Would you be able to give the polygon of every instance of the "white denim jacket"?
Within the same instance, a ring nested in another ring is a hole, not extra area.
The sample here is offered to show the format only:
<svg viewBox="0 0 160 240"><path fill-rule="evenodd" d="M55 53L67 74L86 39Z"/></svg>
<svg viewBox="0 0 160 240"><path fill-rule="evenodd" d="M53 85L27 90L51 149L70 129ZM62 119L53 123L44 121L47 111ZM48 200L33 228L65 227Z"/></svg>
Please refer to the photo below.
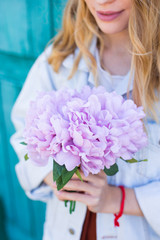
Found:
<svg viewBox="0 0 160 240"><path fill-rule="evenodd" d="M47 57L51 51L51 45L47 50L40 55L34 64L29 73L23 88L14 106L12 113L12 120L16 129L16 133L11 137L11 142L18 156L20 161L16 166L16 172L20 183L27 195L32 199L39 200L47 202L46 218L44 226L44 231L43 240L79 240L86 212L86 206L77 202L75 214L70 215L68 209L64 207L64 203L59 201L53 193L50 187L43 184L43 179L52 169L52 158L49 161L46 167L38 167L29 161L24 161L24 156L26 152L25 147L19 144L23 141L22 134L24 127L24 119L30 100L35 98L37 91L48 91L52 89L58 89L66 86L80 90L84 85L88 84L92 86L94 85L93 75L88 69L83 59L81 60L77 71L71 80L66 80L69 75L76 55L78 51L73 55L68 56L64 61L60 69L59 73L55 73L47 61ZM136 154L138 160L147 158L149 162L144 162L129 164L119 159L117 161L119 167L119 171L114 177L108 177L109 184L116 185L124 185L125 187L134 188L139 205L143 212L144 217L124 215L120 218L120 228L114 227L114 218L113 214L107 214L97 213L97 240L105 239L110 240L116 239L121 240L160 240L160 125L154 121L147 119L146 126L149 138L149 142L147 147ZM126 95L129 77L128 74L115 90L119 94ZM93 40L90 51L95 55L96 45L96 41ZM112 90L106 82L105 87L108 92Z"/></svg>

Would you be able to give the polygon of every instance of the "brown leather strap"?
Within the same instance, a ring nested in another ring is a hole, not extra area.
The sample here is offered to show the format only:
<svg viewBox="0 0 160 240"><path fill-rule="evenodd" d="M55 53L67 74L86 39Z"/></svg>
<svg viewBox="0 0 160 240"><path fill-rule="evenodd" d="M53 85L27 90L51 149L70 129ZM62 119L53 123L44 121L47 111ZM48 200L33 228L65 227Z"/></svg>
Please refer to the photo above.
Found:
<svg viewBox="0 0 160 240"><path fill-rule="evenodd" d="M81 239L79 240L96 240L96 213L91 212L87 209L86 217L83 225L83 231L82 229Z"/></svg>

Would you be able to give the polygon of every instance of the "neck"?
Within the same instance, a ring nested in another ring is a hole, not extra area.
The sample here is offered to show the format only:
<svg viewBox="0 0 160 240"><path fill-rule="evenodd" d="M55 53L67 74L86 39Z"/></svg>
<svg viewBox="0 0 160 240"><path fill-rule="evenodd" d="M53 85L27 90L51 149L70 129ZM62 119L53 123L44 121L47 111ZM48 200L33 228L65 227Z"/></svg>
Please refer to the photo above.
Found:
<svg viewBox="0 0 160 240"><path fill-rule="evenodd" d="M104 45L105 50L110 49L111 52L116 53L122 54L127 53L128 55L128 50L132 49L131 48L131 43L129 37L128 30L124 30L124 31L119 33L107 35L104 35L104 37L105 47Z"/></svg>
<svg viewBox="0 0 160 240"><path fill-rule="evenodd" d="M131 58L132 56L130 52L131 48L131 45L128 32L127 30L116 34L109 35L105 35L104 38L104 44L105 42L104 50L101 57L101 64L103 68L109 72L114 75L124 75L128 72L131 67Z"/></svg>

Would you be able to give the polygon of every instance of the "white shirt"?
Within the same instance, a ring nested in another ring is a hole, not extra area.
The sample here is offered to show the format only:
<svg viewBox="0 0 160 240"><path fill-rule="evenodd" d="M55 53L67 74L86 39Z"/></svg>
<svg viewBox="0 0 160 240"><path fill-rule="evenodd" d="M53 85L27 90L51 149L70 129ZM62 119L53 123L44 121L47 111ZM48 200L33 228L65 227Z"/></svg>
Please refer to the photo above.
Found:
<svg viewBox="0 0 160 240"><path fill-rule="evenodd" d="M67 86L80 90L85 84L94 85L94 81L92 73L88 71L88 68L82 58L76 73L71 80L67 80L67 76L69 76L73 63L78 51L77 49L74 55L69 55L62 64L59 73L55 73L47 62L47 58L51 51L51 47L44 51L36 61L28 75L27 79L21 92L14 106L12 113L12 120L16 129L16 133L11 137L11 142L18 156L20 161L16 166L16 172L21 185L28 196L33 199L47 202L46 220L45 220L43 240L79 240L86 212L86 206L77 202L75 214L70 215L68 209L64 207L64 203L59 201L54 195L50 187L42 184L44 178L52 169L52 158L45 167L38 167L34 165L29 161L24 161L24 156L26 152L25 147L19 144L22 140L22 134L24 127L24 118L30 101L35 98L37 90L48 91L52 89L58 89ZM119 221L121 226L118 228L114 227L114 218L113 214L107 214L97 213L97 240L106 239L111 240L115 239L122 240L160 240L160 141L160 126L154 121L148 119L146 123L149 139L149 145L144 149L135 155L137 159L143 159L147 158L149 162L143 162L132 164L128 164L117 158L117 163L119 167L119 171L114 177L108 177L108 183L114 185L124 185L125 187L134 188L137 199L145 217L123 215ZM129 72L124 78L117 81L116 85L112 85L106 74L104 78L100 77L102 86L103 84L108 92L114 89L118 94L125 95L127 91L129 76ZM93 40L90 50L96 58L96 40ZM132 90L132 83L129 89Z"/></svg>

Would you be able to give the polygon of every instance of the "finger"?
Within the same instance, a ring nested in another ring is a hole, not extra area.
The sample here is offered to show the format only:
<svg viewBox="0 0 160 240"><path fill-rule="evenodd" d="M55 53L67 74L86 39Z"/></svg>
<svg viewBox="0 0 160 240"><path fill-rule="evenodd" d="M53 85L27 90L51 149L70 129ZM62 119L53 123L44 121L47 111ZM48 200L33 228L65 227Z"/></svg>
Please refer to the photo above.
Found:
<svg viewBox="0 0 160 240"><path fill-rule="evenodd" d="M86 182L82 182L79 180L73 179L75 180L70 180L63 188L63 190L72 191L83 192L87 192L85 193L91 194L95 193L96 189L94 186Z"/></svg>
<svg viewBox="0 0 160 240"><path fill-rule="evenodd" d="M85 176L83 172L80 170L79 171L83 180L87 182L95 182L96 180L97 178L97 180L103 177L104 178L106 178L106 174L102 171L100 173L96 174L90 174L87 176ZM75 173L72 178L73 179L79 179L79 178Z"/></svg>
<svg viewBox="0 0 160 240"><path fill-rule="evenodd" d="M87 194L74 192L75 193L63 191L59 191L57 194L59 200L64 201L66 200L71 201L77 201L81 202L86 205L89 206L95 206L93 205L97 204L98 200L98 198L92 196Z"/></svg>
<svg viewBox="0 0 160 240"><path fill-rule="evenodd" d="M97 177L97 175L92 175L92 174L90 175L86 178L85 178L84 182L86 182L90 184L90 186L92 186L96 188L100 188L108 184L107 182L107 178L105 173L103 174L104 173L99 173Z"/></svg>

